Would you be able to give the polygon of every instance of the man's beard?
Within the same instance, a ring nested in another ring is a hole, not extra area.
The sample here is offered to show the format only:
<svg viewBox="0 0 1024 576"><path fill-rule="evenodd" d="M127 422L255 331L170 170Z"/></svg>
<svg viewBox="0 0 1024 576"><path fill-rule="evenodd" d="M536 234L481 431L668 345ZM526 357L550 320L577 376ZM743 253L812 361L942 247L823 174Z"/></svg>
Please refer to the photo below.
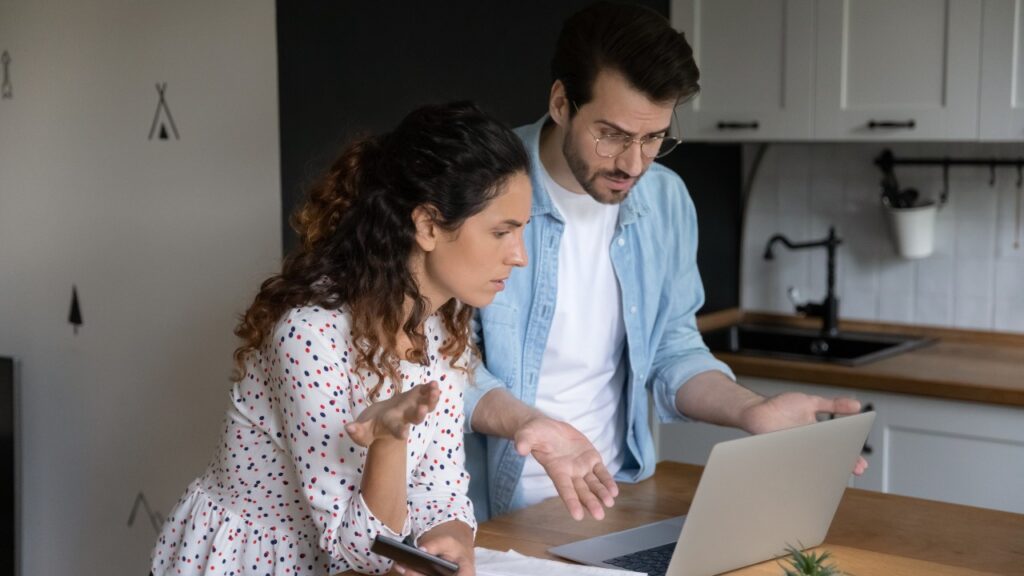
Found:
<svg viewBox="0 0 1024 576"><path fill-rule="evenodd" d="M597 189L597 179L606 176L621 179L630 178L629 174L619 170L607 171L596 171L591 174L590 167L576 148L571 128L566 133L563 143L562 152L573 175L584 191L596 201L603 204L613 205L623 202L629 194L631 188L620 191L609 191L603 192ZM645 168L634 180L634 184L646 172Z"/></svg>

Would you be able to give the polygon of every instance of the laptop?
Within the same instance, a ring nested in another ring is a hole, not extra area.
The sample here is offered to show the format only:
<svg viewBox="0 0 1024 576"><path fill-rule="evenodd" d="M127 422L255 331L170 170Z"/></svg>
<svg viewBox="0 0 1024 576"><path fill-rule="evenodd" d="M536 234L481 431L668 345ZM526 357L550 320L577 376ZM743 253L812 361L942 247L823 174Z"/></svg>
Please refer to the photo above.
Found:
<svg viewBox="0 0 1024 576"><path fill-rule="evenodd" d="M822 544L876 415L872 411L800 427L723 442L713 447L687 515L548 549L552 554L584 564L646 572L650 576L710 576L785 555L787 547L808 548Z"/></svg>

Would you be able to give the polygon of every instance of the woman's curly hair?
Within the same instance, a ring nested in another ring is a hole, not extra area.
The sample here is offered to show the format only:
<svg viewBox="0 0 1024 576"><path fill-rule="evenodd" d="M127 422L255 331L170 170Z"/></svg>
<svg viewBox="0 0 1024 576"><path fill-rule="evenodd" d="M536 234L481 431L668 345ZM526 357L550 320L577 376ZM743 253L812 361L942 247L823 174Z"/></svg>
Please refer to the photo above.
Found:
<svg viewBox="0 0 1024 576"><path fill-rule="evenodd" d="M400 329L413 345L406 358L421 363L426 361L426 340L422 327L429 308L408 266L416 235L412 213L419 206L429 207L440 227L451 232L501 194L512 175L528 171L529 159L517 135L469 102L456 103L422 107L409 114L391 133L361 139L348 146L310 191L304 204L293 214L291 222L299 237L299 245L284 259L282 271L266 280L234 331L243 343L234 352L236 382L245 376L245 358L264 345L277 321L291 308L311 305L333 310L346 306L351 315L357 368L369 369L381 379L397 380L397 337ZM453 299L437 310L450 337L441 350L455 362L469 347L469 326L474 309ZM412 302L411 313L403 318L406 302Z"/></svg>

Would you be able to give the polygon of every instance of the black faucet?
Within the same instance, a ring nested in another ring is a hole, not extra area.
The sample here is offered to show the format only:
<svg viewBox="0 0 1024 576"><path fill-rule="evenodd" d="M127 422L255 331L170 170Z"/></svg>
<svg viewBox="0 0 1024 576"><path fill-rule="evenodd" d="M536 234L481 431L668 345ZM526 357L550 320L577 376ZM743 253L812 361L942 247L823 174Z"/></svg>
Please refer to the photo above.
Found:
<svg viewBox="0 0 1024 576"><path fill-rule="evenodd" d="M838 313L839 301L835 294L835 257L836 247L843 241L835 235L834 227L830 227L828 238L818 241L794 243L784 236L780 234L773 235L769 240L763 257L768 260L774 259L772 249L775 242L780 242L790 249L801 249L819 247L826 247L828 256L827 273L827 295L821 303L808 303L796 306L797 312L810 316L823 318L822 333L826 336L834 336L838 334Z"/></svg>

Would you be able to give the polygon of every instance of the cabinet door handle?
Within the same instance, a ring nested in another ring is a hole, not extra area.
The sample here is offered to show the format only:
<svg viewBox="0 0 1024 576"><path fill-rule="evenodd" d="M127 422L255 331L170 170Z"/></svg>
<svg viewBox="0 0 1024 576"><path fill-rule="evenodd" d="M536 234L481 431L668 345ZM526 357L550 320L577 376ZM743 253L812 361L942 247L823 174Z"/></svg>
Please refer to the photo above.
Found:
<svg viewBox="0 0 1024 576"><path fill-rule="evenodd" d="M916 121L912 119L904 121L878 121L871 119L866 126L871 130L882 129L908 129L913 130L916 126Z"/></svg>
<svg viewBox="0 0 1024 576"><path fill-rule="evenodd" d="M759 130L759 121L739 122L728 122L722 121L717 123L717 130Z"/></svg>

